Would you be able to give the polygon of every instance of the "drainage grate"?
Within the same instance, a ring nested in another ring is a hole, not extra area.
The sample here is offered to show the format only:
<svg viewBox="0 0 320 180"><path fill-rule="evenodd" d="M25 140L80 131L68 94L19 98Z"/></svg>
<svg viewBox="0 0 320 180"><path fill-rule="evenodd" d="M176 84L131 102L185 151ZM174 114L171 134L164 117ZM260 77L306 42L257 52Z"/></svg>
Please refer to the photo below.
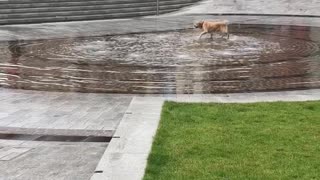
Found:
<svg viewBox="0 0 320 180"><path fill-rule="evenodd" d="M96 130L76 129L55 129L35 128L30 128L10 127L6 127L0 126L0 133L8 134L12 133L13 134L21 134L38 135L36 134L45 135L56 135L75 136L104 136L109 137L113 136L114 132L114 130Z"/></svg>
<svg viewBox="0 0 320 180"><path fill-rule="evenodd" d="M35 141L50 141L69 142L110 142L112 138L113 137L95 136L71 136L51 135L37 135L19 134L0 134L0 139L11 140L16 140Z"/></svg>
<svg viewBox="0 0 320 180"><path fill-rule="evenodd" d="M94 171L94 173L103 173L103 171L101 170L98 170Z"/></svg>
<svg viewBox="0 0 320 180"><path fill-rule="evenodd" d="M27 128L4 127L0 127L0 139L10 140L14 140L37 141L49 141L72 142L110 142L115 131L109 130L84 130L78 129L80 130L58 129L49 129Z"/></svg>

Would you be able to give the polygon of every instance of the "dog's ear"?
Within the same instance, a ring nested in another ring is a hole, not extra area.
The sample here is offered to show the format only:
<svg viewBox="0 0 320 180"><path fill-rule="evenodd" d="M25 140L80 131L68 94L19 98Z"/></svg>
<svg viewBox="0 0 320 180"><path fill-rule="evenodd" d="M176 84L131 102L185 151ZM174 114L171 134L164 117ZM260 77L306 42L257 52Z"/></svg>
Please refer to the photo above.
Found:
<svg viewBox="0 0 320 180"><path fill-rule="evenodd" d="M202 20L203 21L199 21L194 24L194 27L197 28L202 28L204 21Z"/></svg>
<svg viewBox="0 0 320 180"><path fill-rule="evenodd" d="M198 25L201 29L203 26L204 20L203 20L199 22L198 21Z"/></svg>
<svg viewBox="0 0 320 180"><path fill-rule="evenodd" d="M193 24L195 28L199 28L199 23L201 22L198 21Z"/></svg>

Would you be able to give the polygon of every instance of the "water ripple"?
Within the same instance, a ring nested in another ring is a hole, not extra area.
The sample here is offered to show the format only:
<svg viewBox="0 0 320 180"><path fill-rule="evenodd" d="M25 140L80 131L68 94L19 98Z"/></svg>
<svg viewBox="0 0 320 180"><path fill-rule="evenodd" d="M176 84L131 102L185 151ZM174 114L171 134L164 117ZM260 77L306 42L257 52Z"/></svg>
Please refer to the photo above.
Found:
<svg viewBox="0 0 320 180"><path fill-rule="evenodd" d="M33 41L13 41L0 44L0 86L11 88L57 91L130 93L210 93L243 92L314 88L320 88L319 57L320 28L311 27L279 26L250 25L243 25L239 26L231 26L232 33L230 39L226 40L217 36L212 40L206 37L198 41L199 30L189 30L169 32L136 34L86 38Z"/></svg>

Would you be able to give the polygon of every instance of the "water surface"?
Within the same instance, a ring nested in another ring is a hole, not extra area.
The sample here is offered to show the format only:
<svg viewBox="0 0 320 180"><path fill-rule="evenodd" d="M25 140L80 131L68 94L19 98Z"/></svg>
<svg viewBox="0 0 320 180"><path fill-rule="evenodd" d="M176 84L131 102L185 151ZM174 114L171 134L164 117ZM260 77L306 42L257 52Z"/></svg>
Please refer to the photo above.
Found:
<svg viewBox="0 0 320 180"><path fill-rule="evenodd" d="M34 41L16 41L0 43L0 86L10 88L57 91L97 92L114 93L219 93L265 91L318 88L320 87L320 53L319 49L320 39L320 28L312 27L284 26L258 25L232 25L230 39L226 40L217 35L212 39L207 36L198 41L199 30L186 30L180 31L123 35L81 38Z"/></svg>

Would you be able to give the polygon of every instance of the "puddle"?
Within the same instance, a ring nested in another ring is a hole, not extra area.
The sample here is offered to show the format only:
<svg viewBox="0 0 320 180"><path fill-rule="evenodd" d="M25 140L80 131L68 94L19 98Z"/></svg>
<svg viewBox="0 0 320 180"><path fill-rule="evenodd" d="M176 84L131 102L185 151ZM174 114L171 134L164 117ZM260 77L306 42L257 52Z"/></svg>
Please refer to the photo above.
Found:
<svg viewBox="0 0 320 180"><path fill-rule="evenodd" d="M320 78L319 74L320 60L319 46L320 42L320 28L312 27L284 26L258 25L239 25L230 27L231 35L229 41L216 35L212 41L208 35L198 41L199 30L187 30L175 32L150 33L71 39L36 41L25 42L21 41L0 43L0 86L10 88L57 91L97 92L110 93L219 93L265 91L318 88L320 87Z"/></svg>

